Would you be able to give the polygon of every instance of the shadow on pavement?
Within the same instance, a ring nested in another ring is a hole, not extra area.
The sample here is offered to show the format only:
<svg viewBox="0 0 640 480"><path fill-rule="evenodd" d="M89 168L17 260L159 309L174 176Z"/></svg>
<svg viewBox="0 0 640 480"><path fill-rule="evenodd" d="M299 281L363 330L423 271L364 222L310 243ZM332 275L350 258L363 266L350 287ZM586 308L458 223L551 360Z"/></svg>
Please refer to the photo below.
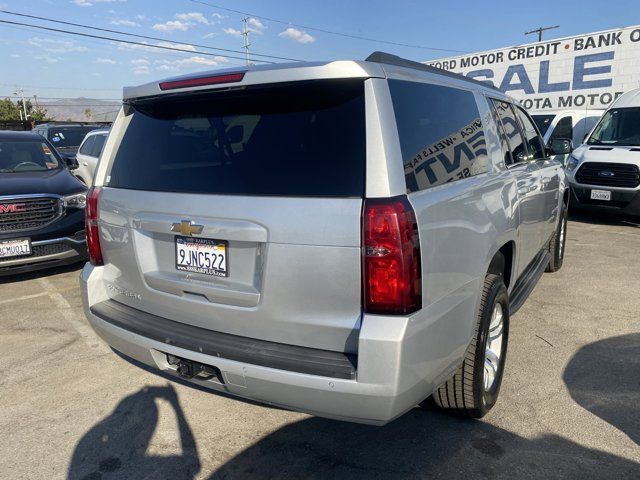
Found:
<svg viewBox="0 0 640 480"><path fill-rule="evenodd" d="M86 263L83 261L69 265L36 270L31 272L2 276L0 276L0 284L10 283L29 280L61 274L77 271L79 272Z"/></svg>
<svg viewBox="0 0 640 480"><path fill-rule="evenodd" d="M126 479L192 479L200 469L200 464L193 435L178 400L177 394L172 386L145 388L123 399L115 408L112 413L89 430L78 443L73 454L68 473L68 480ZM157 424L159 414L157 400L167 401L174 410L177 420L181 455L175 456L151 456L146 453Z"/></svg>
<svg viewBox="0 0 640 480"><path fill-rule="evenodd" d="M425 409L416 408L383 428L334 421L312 417L285 426L261 438L211 473L208 479L328 479L481 478L527 479L550 478L576 479L640 478L640 463L581 445L557 435L548 435L526 438L485 422L452 417L433 407ZM190 479L197 475L201 467L194 439L172 386L144 389L122 400L111 414L91 429L78 443L69 470L69 479ZM578 351L567 366L564 378L574 399L582 406L624 431L634 440L638 440L638 376L640 372L640 334L613 338L589 345ZM178 456L147 456L146 452L158 420L157 399L168 400L176 412L182 453ZM507 414L520 418L515 411Z"/></svg>
<svg viewBox="0 0 640 480"><path fill-rule="evenodd" d="M606 453L586 448L561 437L551 435L528 439L483 422L453 418L434 409L424 411L417 408L385 427L371 427L313 418L286 426L264 438L219 468L209 479L257 478L262 479L298 478L313 479L334 478L338 479L461 478L556 478L573 479L632 478L640 472L640 464Z"/></svg>
<svg viewBox="0 0 640 480"><path fill-rule="evenodd" d="M563 378L573 399L581 406L627 434L634 442L640 445L640 333L618 336L598 341L582 347L572 358L566 367ZM640 478L639 470L636 478Z"/></svg>

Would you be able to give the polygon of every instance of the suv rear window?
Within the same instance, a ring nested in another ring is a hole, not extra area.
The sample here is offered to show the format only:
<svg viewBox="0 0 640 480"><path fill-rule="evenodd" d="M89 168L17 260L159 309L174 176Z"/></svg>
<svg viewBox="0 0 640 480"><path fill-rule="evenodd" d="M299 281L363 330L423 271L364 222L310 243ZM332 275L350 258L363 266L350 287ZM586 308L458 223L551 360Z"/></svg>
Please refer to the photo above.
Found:
<svg viewBox="0 0 640 480"><path fill-rule="evenodd" d="M366 142L363 80L325 80L265 86L232 91L184 94L134 102L130 107L133 115L116 153L107 183L111 187L140 190L213 194L360 197L364 195Z"/></svg>

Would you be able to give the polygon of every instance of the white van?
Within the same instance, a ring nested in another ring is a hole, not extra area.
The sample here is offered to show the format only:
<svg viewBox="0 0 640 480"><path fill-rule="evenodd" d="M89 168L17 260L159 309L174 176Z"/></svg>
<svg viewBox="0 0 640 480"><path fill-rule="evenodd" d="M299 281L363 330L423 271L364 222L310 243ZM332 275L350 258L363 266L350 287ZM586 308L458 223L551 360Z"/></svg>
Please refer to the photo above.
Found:
<svg viewBox="0 0 640 480"><path fill-rule="evenodd" d="M604 114L585 142L570 155L566 167L567 176L570 182L572 195L571 201L574 206L595 207L607 207L620 210L624 213L640 215L640 88L620 96Z"/></svg>
<svg viewBox="0 0 640 480"><path fill-rule="evenodd" d="M564 139L571 139L573 146L577 147L583 143L586 136L596 124L604 112L604 110L588 110L582 109L582 110L542 111L534 112L530 112L533 119L541 134L546 145L550 145L553 140ZM569 157L566 155L555 158L565 165Z"/></svg>

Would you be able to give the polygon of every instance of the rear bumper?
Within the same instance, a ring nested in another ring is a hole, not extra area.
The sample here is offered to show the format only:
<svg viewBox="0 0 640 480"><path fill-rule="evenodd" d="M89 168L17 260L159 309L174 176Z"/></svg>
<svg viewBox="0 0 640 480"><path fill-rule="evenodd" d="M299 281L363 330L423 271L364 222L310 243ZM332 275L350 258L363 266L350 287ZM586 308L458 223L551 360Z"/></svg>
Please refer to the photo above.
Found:
<svg viewBox="0 0 640 480"><path fill-rule="evenodd" d="M625 214L636 215L640 215L640 190L636 189L624 189L602 186L588 186L581 184L572 183L570 183L571 191L571 198L570 205L585 208L608 210L615 210ZM611 201L593 200L590 197L592 189L611 191Z"/></svg>
<svg viewBox="0 0 640 480"><path fill-rule="evenodd" d="M101 311L99 305L109 301L111 292L107 292L102 277L103 268L86 264L81 274L80 282L85 313L94 330L114 349L149 366L177 376L176 367L168 363L167 354L219 368L221 378L205 380L191 379L193 383L215 390L285 408L334 419L382 425L399 416L422 401L453 373L462 360L470 336L459 342L459 347L451 350L443 336L443 331L464 314L462 310L475 307L475 299L455 304L450 301L445 305L435 304L429 313L423 310L420 318L404 317L365 316L358 337L357 371L352 379L305 372L304 367L293 371L285 365L276 367L260 365L249 358L233 357L223 352L216 353L204 345L195 349L187 348L167 336L169 343L155 338L153 333L134 329L107 318L109 314Z"/></svg>
<svg viewBox="0 0 640 480"><path fill-rule="evenodd" d="M13 275L49 268L68 265L86 260L87 256L86 241L82 230L76 237L70 237L54 238L45 240L31 241L32 253L31 255L0 260L0 277L4 276Z"/></svg>

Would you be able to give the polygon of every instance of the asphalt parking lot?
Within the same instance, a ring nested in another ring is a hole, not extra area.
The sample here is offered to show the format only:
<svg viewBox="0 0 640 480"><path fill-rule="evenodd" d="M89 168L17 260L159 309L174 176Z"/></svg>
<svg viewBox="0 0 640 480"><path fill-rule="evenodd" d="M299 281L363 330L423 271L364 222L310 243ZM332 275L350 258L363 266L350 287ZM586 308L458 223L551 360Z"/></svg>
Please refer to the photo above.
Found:
<svg viewBox="0 0 640 480"><path fill-rule="evenodd" d="M85 323L78 288L78 267L5 280L0 283L0 453L0 479L14 479L301 478L616 478L640 478L640 224L628 219L583 214L570 220L565 265L558 274L545 274L527 303L512 320L508 358L500 400L491 413L479 422L447 416L434 408L414 410L383 428L336 422L241 401L173 382L135 365L109 350Z"/></svg>

